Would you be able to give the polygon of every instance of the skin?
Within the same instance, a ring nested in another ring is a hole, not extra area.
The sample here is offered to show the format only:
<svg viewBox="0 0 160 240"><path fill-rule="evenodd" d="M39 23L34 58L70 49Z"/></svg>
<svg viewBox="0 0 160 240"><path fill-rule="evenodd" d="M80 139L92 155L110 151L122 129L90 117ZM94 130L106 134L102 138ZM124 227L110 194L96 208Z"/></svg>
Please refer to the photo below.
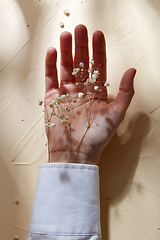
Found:
<svg viewBox="0 0 160 240"><path fill-rule="evenodd" d="M92 113L91 118L94 120L87 130L87 123L86 110L89 111L90 103L87 98L82 99L80 102L76 103L72 120L71 133L67 130L64 132L65 127L60 123L59 119L53 121L57 124L55 128L50 127L46 127L46 133L48 138L49 158L49 162L68 162L68 149L72 153L69 159L69 163L74 163L93 164L98 165L102 151L107 145L120 124L124 118L131 101L134 94L133 82L136 71L133 67L127 70L122 77L119 88L119 91L115 99L111 103L107 104L107 90L104 86L106 79L106 46L104 34L100 31L95 31L92 38L93 57L99 69L100 75L98 79L102 89L102 93L94 95L94 100L92 104ZM56 64L57 58L57 53L56 49L52 47L48 49L46 56L45 71L45 119L47 120L51 112L51 110L48 104L52 99L55 99L55 93L61 95L66 93L70 94L70 99L77 97L78 92L83 92L84 86L81 82L81 78L76 80L80 82L78 87L75 83L75 79L72 74L73 68L79 66L79 62L83 62L87 69L89 65L88 39L87 28L83 25L78 25L75 29L74 37L75 39L75 49L74 60L72 54L72 35L68 32L63 32L60 37L61 60L60 69L60 86L58 81ZM80 139L81 140L76 149L72 152ZM71 136L71 141L68 147L68 140Z"/></svg>

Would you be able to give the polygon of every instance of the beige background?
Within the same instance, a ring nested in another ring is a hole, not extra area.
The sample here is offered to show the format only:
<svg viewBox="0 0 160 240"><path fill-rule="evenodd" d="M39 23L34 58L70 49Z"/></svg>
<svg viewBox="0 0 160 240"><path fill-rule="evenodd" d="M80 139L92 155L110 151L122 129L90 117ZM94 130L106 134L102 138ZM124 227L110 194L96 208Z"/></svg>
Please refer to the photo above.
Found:
<svg viewBox="0 0 160 240"><path fill-rule="evenodd" d="M100 169L101 193L101 215L103 240L160 240L160 132L160 0L4 0L0 0L0 109L1 115L0 122L1 126L0 141L0 239L10 240L17 236L22 240L26 240L36 185L39 164L47 162L47 150L43 119L43 107L38 106L38 100L43 99L44 89L44 61L45 53L48 47L55 46L59 51L59 34L65 30L72 32L77 24L82 23L88 27L90 40L93 32L100 28L106 35L108 54L108 79L110 83L109 94L113 97L117 94L120 78L125 70L130 67L134 67L138 70L135 82L136 93L133 101L122 124L108 146L104 151L101 158ZM69 18L63 13L64 8L71 12ZM59 25L60 20L65 23L62 30ZM14 201L18 199L19 205Z"/></svg>

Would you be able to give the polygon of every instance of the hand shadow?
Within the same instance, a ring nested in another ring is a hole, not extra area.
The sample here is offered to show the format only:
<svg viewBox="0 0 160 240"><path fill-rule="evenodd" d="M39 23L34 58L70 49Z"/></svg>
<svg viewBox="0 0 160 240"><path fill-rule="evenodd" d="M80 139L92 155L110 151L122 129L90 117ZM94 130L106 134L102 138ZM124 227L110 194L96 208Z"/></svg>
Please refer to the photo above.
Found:
<svg viewBox="0 0 160 240"><path fill-rule="evenodd" d="M121 138L116 133L110 142L103 152L101 158L99 167L100 171L100 191L101 213L101 220L102 240L109 240L108 220L109 222L108 216L109 206L113 200L118 202L122 201L128 192L129 187L131 183L138 164L142 143L147 133L150 123L148 116L143 113L138 113L131 121L127 131L125 134L131 133L129 139L125 144L122 144Z"/></svg>

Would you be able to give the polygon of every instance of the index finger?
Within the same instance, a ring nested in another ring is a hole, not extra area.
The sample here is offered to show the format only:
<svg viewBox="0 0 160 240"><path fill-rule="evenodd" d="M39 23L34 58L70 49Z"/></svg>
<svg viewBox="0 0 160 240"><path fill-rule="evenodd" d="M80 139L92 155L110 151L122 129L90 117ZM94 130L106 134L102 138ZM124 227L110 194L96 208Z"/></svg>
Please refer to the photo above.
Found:
<svg viewBox="0 0 160 240"><path fill-rule="evenodd" d="M46 54L45 65L45 91L46 93L50 91L54 88L58 88L58 84L57 69L56 65L57 59L57 52L55 48L52 47L48 49Z"/></svg>

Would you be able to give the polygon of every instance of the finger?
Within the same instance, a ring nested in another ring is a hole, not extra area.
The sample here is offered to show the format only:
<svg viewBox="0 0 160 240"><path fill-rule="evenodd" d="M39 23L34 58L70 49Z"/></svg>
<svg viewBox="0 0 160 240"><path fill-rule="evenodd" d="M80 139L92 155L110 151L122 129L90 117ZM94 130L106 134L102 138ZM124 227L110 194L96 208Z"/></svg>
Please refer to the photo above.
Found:
<svg viewBox="0 0 160 240"><path fill-rule="evenodd" d="M120 122L122 121L129 106L131 101L134 94L134 90L133 81L136 73L136 69L132 68L129 68L124 74L121 81L119 89L119 92L115 99L111 104L113 109L115 113L116 112L119 117Z"/></svg>
<svg viewBox="0 0 160 240"><path fill-rule="evenodd" d="M53 88L57 88L58 86L57 69L56 65L57 57L57 52L55 48L52 47L48 49L46 54L45 65L45 92L47 92L53 89Z"/></svg>
<svg viewBox="0 0 160 240"><path fill-rule="evenodd" d="M93 58L95 62L94 68L98 68L100 74L98 80L100 85L104 85L104 84L106 81L106 44L104 34L100 31L96 31L93 35L92 41L93 51Z"/></svg>
<svg viewBox="0 0 160 240"><path fill-rule="evenodd" d="M74 63L74 67L79 67L79 63L82 62L84 63L84 68L87 69L88 69L89 63L89 59L88 42L88 37L87 28L83 25L77 25L75 29L75 54Z"/></svg>
<svg viewBox="0 0 160 240"><path fill-rule="evenodd" d="M60 37L60 42L61 58L60 73L60 77L61 81L60 85L70 83L74 81L73 74L72 76L73 66L72 49L72 35L68 32L63 32Z"/></svg>

